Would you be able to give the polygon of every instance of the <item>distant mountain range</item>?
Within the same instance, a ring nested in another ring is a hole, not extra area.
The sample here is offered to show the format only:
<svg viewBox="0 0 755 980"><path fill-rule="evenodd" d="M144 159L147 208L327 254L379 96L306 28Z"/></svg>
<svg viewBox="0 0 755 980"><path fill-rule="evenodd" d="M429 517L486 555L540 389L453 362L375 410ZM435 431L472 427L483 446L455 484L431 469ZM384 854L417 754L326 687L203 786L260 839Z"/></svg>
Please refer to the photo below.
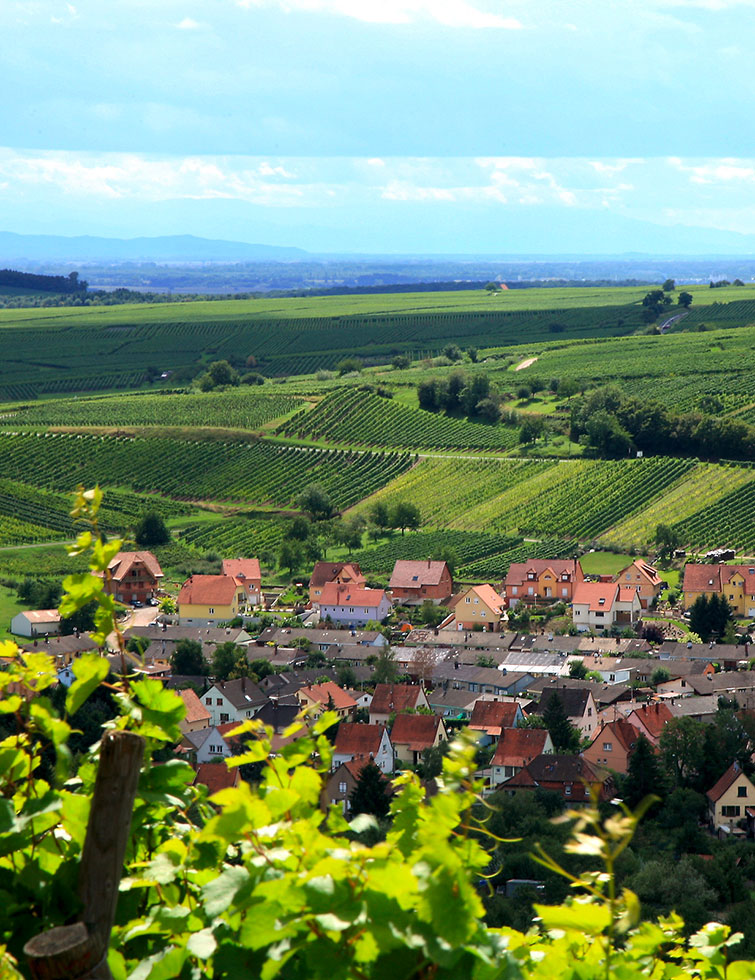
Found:
<svg viewBox="0 0 755 980"><path fill-rule="evenodd" d="M176 263L217 262L294 261L310 258L310 254L303 249L207 239L186 235L128 239L82 236L72 237L44 235L23 235L10 232L0 232L0 266L15 266L25 263L52 262L80 263L91 262L95 263L162 262Z"/></svg>

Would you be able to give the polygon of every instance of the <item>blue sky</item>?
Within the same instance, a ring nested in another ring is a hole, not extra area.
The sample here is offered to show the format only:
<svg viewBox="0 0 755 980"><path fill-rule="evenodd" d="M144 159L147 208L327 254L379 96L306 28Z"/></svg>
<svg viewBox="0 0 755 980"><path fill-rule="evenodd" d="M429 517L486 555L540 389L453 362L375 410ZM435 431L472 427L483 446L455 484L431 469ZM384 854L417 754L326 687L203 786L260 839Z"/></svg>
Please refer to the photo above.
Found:
<svg viewBox="0 0 755 980"><path fill-rule="evenodd" d="M664 251L670 241L685 251L755 251L745 236L755 232L755 137L753 133L755 0L239 0L1 0L0 5L0 80L7 95L0 110L0 228L14 232L130 236L180 233L302 247L315 251L467 252Z"/></svg>

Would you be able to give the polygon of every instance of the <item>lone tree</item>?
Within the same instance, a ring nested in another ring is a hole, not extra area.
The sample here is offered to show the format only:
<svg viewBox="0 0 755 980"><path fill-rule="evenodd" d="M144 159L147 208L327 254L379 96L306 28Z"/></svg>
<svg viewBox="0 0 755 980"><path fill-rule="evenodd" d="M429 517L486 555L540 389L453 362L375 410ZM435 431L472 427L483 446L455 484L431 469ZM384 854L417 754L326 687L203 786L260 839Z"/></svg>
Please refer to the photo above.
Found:
<svg viewBox="0 0 755 980"><path fill-rule="evenodd" d="M155 512L149 512L140 519L136 526L134 534L135 540L138 545L145 546L157 546L166 544L172 539L169 531L162 516Z"/></svg>
<svg viewBox="0 0 755 980"><path fill-rule="evenodd" d="M655 537L655 543L660 557L664 559L670 558L675 550L679 547L680 542L678 533L666 524L660 524L656 526Z"/></svg>
<svg viewBox="0 0 755 980"><path fill-rule="evenodd" d="M419 508L415 505L406 501L402 501L397 503L390 513L390 526L394 528L400 528L403 537L407 528L414 530L419 528L421 521L421 516Z"/></svg>
<svg viewBox="0 0 755 980"><path fill-rule="evenodd" d="M203 676L207 674L208 668L204 657L201 643L197 640L183 639L178 642L170 659L172 669L175 674L195 676L199 675Z"/></svg>
<svg viewBox="0 0 755 980"><path fill-rule="evenodd" d="M299 508L310 516L313 521L329 520L335 514L335 506L333 500L321 484L316 483L309 486L297 496L296 503Z"/></svg>
<svg viewBox="0 0 755 980"><path fill-rule="evenodd" d="M692 303L693 299L693 295L686 291L681 291L678 295L677 304L685 308L689 308Z"/></svg>
<svg viewBox="0 0 755 980"><path fill-rule="evenodd" d="M379 819L387 817L390 808L391 798L390 787L388 782L379 768L374 762L370 761L362 769L359 775L357 783L349 798L351 813L354 817L361 813L371 814Z"/></svg>

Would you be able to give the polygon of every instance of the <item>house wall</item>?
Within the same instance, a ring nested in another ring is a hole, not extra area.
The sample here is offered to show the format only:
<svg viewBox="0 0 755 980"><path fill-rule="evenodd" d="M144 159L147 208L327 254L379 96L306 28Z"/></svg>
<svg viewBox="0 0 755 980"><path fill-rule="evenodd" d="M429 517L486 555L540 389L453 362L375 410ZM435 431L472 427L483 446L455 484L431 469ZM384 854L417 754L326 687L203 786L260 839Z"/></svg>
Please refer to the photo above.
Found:
<svg viewBox="0 0 755 980"><path fill-rule="evenodd" d="M228 605L188 604L184 603L179 606L179 625L191 625L200 627L215 626L220 623L230 621L239 615L240 605L243 600L243 590L239 590L235 595L232 603Z"/></svg>
<svg viewBox="0 0 755 980"><path fill-rule="evenodd" d="M145 602L154 596L158 586L158 581L144 564L139 562L134 562L124 578L118 580L112 579L108 589L108 582L105 583L105 589L115 596L118 601L129 603L136 601Z"/></svg>
<svg viewBox="0 0 755 980"><path fill-rule="evenodd" d="M745 818L745 807L755 805L755 788L743 773L736 780L715 803L709 801L710 820L715 828L722 826L736 826L739 821Z"/></svg>
<svg viewBox="0 0 755 980"><path fill-rule="evenodd" d="M382 735L377 753L373 757L374 762L384 773L392 773L394 768L394 750L386 730ZM351 753L340 753L334 752L333 759L333 766L336 767L341 764L352 760L355 756Z"/></svg>
<svg viewBox="0 0 755 980"><path fill-rule="evenodd" d="M440 582L436 585L422 585L416 588L395 588L391 589L393 601L403 605L421 605L426 599L438 605L449 599L453 590L453 583L448 569L443 571Z"/></svg>
<svg viewBox="0 0 755 980"><path fill-rule="evenodd" d="M458 630L472 630L476 627L482 626L490 631L497 632L500 627L500 613L496 610L492 609L488 604L473 593L463 595L456 605L454 611Z"/></svg>
<svg viewBox="0 0 755 980"><path fill-rule="evenodd" d="M620 572L617 576L615 580L625 587L630 587L635 588L640 599L640 604L643 609L647 609L652 602L660 593L660 587L654 587L647 577L636 568L633 564Z"/></svg>
<svg viewBox="0 0 755 980"><path fill-rule="evenodd" d="M396 759L414 765L421 761L421 756L424 749L417 751L411 749L408 744L394 743L393 747ZM443 730L443 725L439 724L437 727L435 738L429 747L434 747L446 740Z"/></svg>
<svg viewBox="0 0 755 980"><path fill-rule="evenodd" d="M330 805L334 804L339 805L344 816L347 816L350 810L349 803L349 798L355 787L357 781L349 770L344 767L335 770L325 781L320 798L320 805L323 810L327 810Z"/></svg>
<svg viewBox="0 0 755 980"><path fill-rule="evenodd" d="M582 754L587 761L598 766L609 769L618 773L627 773L628 769L629 753L611 730L605 730L599 733L594 741Z"/></svg>
<svg viewBox="0 0 755 980"><path fill-rule="evenodd" d="M11 632L15 635L22 636L30 638L43 636L46 634L54 635L59 633L60 629L60 621L43 622L35 622L31 623L22 613L18 613L11 621Z"/></svg>
<svg viewBox="0 0 755 980"><path fill-rule="evenodd" d="M321 621L329 617L332 622L348 626L363 626L372 620L380 622L388 616L391 610L391 605L387 598L381 600L378 606L348 606L320 604L320 615Z"/></svg>
<svg viewBox="0 0 755 980"><path fill-rule="evenodd" d="M231 757L232 753L229 747L219 732L213 730L207 738L196 752L196 759L198 764L209 762L221 758L226 758Z"/></svg>
<svg viewBox="0 0 755 980"><path fill-rule="evenodd" d="M238 709L225 697L221 689L213 687L202 696L201 700L211 717L211 725L215 726L233 721L241 721L253 717L257 709L252 707Z"/></svg>

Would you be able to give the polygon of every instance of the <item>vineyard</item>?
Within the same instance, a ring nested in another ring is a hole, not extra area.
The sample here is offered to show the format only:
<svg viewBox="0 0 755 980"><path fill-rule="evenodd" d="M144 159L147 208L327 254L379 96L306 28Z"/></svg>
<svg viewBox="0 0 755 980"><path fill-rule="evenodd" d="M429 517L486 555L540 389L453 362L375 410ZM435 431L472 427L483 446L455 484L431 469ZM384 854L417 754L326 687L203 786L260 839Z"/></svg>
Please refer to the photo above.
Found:
<svg viewBox="0 0 755 980"><path fill-rule="evenodd" d="M227 558L268 555L273 556L284 539L286 532L284 522L272 519L230 518L219 522L200 522L186 525L180 532L180 541L202 552L213 551Z"/></svg>
<svg viewBox="0 0 755 980"><path fill-rule="evenodd" d="M436 414L394 403L390 400L365 390L341 389L326 397L313 411L303 410L281 425L278 431L288 437L370 446L392 446L410 449L453 448L503 451L512 447L517 443L517 430L499 425L486 425Z"/></svg>
<svg viewBox="0 0 755 980"><path fill-rule="evenodd" d="M11 426L176 426L217 427L255 430L301 407L302 399L257 388L242 387L222 392L190 393L131 394L127 396L84 398L47 401L25 406L0 418L0 424Z"/></svg>
<svg viewBox="0 0 755 980"><path fill-rule="evenodd" d="M692 516L672 525L683 543L701 548L730 546L739 550L743 549L747 555L755 554L755 522L753 522L753 513L755 506L755 477L743 484L723 498L698 510Z"/></svg>
<svg viewBox="0 0 755 980"><path fill-rule="evenodd" d="M406 454L385 454L293 448L269 442L207 442L162 438L125 438L77 435L19 433L0 435L0 472L22 474L26 483L65 493L80 483L88 486L100 482L145 493L155 493L181 500L217 500L290 506L299 492L311 483L321 483L339 507L348 507L410 467L412 459Z"/></svg>

